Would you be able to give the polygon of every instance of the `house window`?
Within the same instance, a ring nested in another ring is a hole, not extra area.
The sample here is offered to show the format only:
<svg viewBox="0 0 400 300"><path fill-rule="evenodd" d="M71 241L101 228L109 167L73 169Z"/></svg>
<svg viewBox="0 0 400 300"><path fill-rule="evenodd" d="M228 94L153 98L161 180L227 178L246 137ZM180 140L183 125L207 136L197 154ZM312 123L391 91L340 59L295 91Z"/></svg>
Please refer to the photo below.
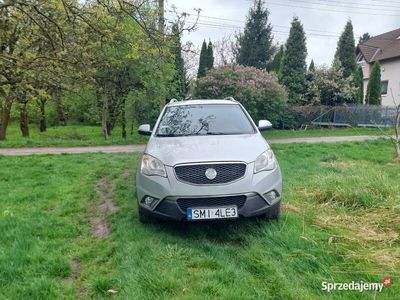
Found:
<svg viewBox="0 0 400 300"><path fill-rule="evenodd" d="M382 95L386 95L388 91L388 81L382 81L381 84L381 93Z"/></svg>

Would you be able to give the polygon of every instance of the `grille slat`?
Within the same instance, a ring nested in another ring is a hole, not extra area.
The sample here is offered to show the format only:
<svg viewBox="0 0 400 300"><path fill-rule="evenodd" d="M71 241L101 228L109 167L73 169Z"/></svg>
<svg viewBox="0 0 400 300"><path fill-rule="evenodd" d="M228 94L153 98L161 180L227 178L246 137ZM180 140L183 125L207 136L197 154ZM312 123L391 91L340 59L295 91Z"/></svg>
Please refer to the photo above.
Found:
<svg viewBox="0 0 400 300"><path fill-rule="evenodd" d="M205 207L214 207L227 206L236 205L239 209L243 206L246 201L247 197L244 195L240 195L236 196L223 197L201 198L181 198L177 199L177 203L180 208L185 212L188 208Z"/></svg>
<svg viewBox="0 0 400 300"><path fill-rule="evenodd" d="M241 178L245 175L246 169L246 164L242 163L226 163L222 164L209 164L187 165L175 166L175 172L178 179L185 182L195 184L223 184L231 182ZM205 173L208 168L212 168L216 170L217 174L216 178L210 180L206 177Z"/></svg>

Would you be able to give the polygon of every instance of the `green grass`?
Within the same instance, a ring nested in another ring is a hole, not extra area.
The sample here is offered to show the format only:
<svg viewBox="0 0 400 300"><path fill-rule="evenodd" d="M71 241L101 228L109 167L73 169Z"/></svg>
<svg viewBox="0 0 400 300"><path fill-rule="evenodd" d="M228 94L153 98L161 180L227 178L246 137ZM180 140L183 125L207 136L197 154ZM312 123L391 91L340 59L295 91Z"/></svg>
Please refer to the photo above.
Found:
<svg viewBox="0 0 400 300"><path fill-rule="evenodd" d="M11 147L39 147L62 146L84 146L107 145L144 144L147 142L148 138L138 134L135 127L133 135L128 134L128 136L125 140L121 136L121 130L119 127L115 128L108 140L104 140L101 128L97 126L70 125L63 127L50 127L45 133L40 133L37 126L30 125L30 138L22 138L18 125L11 125L7 131L7 139L4 141L0 141L0 148ZM383 135L381 129L365 128L351 128L349 129L308 129L307 131L299 130L272 130L263 132L263 136L268 139L296 138L301 137L339 136L366 135ZM392 130L385 130L385 133L392 133Z"/></svg>
<svg viewBox="0 0 400 300"><path fill-rule="evenodd" d="M372 135L382 136L385 134L391 134L394 132L392 129L364 128L354 127L352 128L312 128L305 130L272 130L263 132L263 136L268 139L298 138L303 137L311 137L334 136L349 136Z"/></svg>
<svg viewBox="0 0 400 300"><path fill-rule="evenodd" d="M140 224L138 220L134 186L134 173L141 155L122 154L118 155L99 154L15 157L0 157L0 299L116 298L129 299L373 299L395 299L400 292L400 184L400 163L393 161L393 149L388 142L377 141L360 143L276 145L274 149L282 168L284 179L284 199L283 214L279 222L266 222L258 220L242 220L234 222L188 224L184 226L173 223ZM371 292L321 292L321 281L341 282L360 281L382 282L384 276L391 276L394 284L377 295ZM93 236L92 231L96 218L104 218L108 224L111 235L101 239ZM113 213L102 210L103 199L111 199L119 209ZM118 292L114 295L109 293L110 288Z"/></svg>
<svg viewBox="0 0 400 300"><path fill-rule="evenodd" d="M48 128L46 132L41 133L36 126L30 126L30 137L26 138L22 137L18 126L12 124L7 130L7 139L4 141L0 141L0 148L11 147L39 147L62 146L84 146L107 145L145 144L149 138L139 135L136 128L133 135L128 134L127 138L123 139L121 136L121 131L120 127L115 128L107 141L103 137L101 127L97 126L71 125L67 126L53 127Z"/></svg>

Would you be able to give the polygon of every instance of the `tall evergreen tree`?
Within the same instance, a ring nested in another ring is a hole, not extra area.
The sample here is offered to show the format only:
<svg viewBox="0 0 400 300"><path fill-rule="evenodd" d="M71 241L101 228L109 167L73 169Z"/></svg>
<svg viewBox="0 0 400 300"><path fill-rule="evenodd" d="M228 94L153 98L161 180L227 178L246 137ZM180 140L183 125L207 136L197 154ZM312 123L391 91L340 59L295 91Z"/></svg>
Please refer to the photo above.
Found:
<svg viewBox="0 0 400 300"><path fill-rule="evenodd" d="M309 67L309 72L314 72L315 70L315 64L313 60L311 60Z"/></svg>
<svg viewBox="0 0 400 300"><path fill-rule="evenodd" d="M238 46L236 60L238 64L246 66L252 66L261 69L265 69L272 58L276 50L273 44L272 27L268 19L269 17L269 12L265 5L265 0L255 0L253 5L250 9L243 34L239 35L238 40Z"/></svg>
<svg viewBox="0 0 400 300"><path fill-rule="evenodd" d="M200 54L199 65L197 77L198 78L204 77L206 73L207 65L207 45L205 40L204 39L202 46Z"/></svg>
<svg viewBox="0 0 400 300"><path fill-rule="evenodd" d="M289 103L294 104L305 104L307 101L304 96L306 88L306 59L307 53L306 42L306 38L303 26L297 17L295 17L292 22L290 31L286 46L285 54L283 58L280 73L280 82L285 85L288 91L289 97Z"/></svg>
<svg viewBox="0 0 400 300"><path fill-rule="evenodd" d="M213 68L214 64L213 43L212 45L211 40L208 44L207 49L207 55L206 66L207 70L209 70Z"/></svg>
<svg viewBox="0 0 400 300"><path fill-rule="evenodd" d="M367 87L366 100L366 104L376 105L380 105L381 103L381 69L379 61L376 61L373 66L372 69Z"/></svg>
<svg viewBox="0 0 400 300"><path fill-rule="evenodd" d="M275 54L273 59L269 65L268 66L268 71L272 71L278 74L281 66L282 59L284 55L284 47L285 46L281 45L278 52Z"/></svg>
<svg viewBox="0 0 400 300"><path fill-rule="evenodd" d="M339 39L335 56L335 59L339 60L343 69L343 74L346 78L355 73L357 67L356 60L356 53L354 35L352 22L349 20L346 24L345 28Z"/></svg>
<svg viewBox="0 0 400 300"><path fill-rule="evenodd" d="M357 91L355 95L355 102L358 103L363 103L364 98L364 94L363 77L363 71L361 66L358 66L354 78L355 86L357 87Z"/></svg>
<svg viewBox="0 0 400 300"><path fill-rule="evenodd" d="M313 60L311 60L308 70L306 74L306 88L305 97L307 101L307 103L314 103L317 98L318 98L317 93L317 89L315 85L315 71L316 73L315 65Z"/></svg>
<svg viewBox="0 0 400 300"><path fill-rule="evenodd" d="M176 23L172 28L172 47L171 51L174 55L175 72L172 84L172 89L173 89L171 97L182 99L186 97L185 96L187 91L186 80L186 72L184 64L184 61L182 57L182 53L181 38L179 29Z"/></svg>

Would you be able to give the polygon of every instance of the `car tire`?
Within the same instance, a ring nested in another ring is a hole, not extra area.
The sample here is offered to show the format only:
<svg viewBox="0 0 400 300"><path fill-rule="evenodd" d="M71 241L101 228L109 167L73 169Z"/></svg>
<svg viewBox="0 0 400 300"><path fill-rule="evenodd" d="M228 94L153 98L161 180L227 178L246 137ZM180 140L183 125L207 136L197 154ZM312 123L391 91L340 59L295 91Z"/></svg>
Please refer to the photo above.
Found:
<svg viewBox="0 0 400 300"><path fill-rule="evenodd" d="M278 204L273 207L274 208L270 210L261 216L263 219L270 220L279 220L281 211L281 203L279 202Z"/></svg>
<svg viewBox="0 0 400 300"><path fill-rule="evenodd" d="M144 209L138 205L138 211L139 221L143 224L147 224L152 223L156 220L151 216L150 216L148 212Z"/></svg>

